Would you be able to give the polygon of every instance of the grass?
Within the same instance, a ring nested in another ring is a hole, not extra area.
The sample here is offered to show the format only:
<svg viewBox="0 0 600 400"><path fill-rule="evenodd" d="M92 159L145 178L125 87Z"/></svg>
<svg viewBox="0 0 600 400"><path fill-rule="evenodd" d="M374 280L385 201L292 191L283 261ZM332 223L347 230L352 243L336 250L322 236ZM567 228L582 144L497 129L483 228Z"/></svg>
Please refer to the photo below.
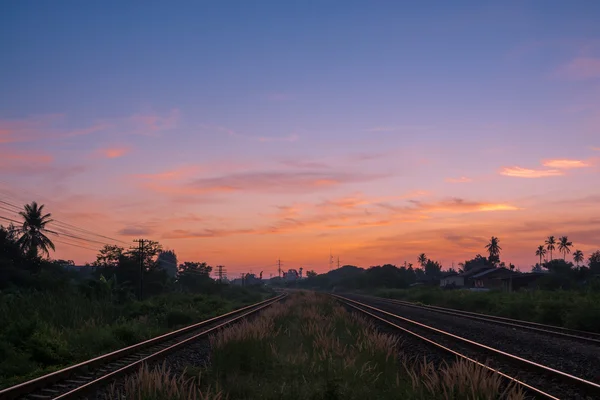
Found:
<svg viewBox="0 0 600 400"><path fill-rule="evenodd" d="M206 319L263 299L264 293L248 291L241 289L234 290L225 297L171 293L140 301L115 302L107 298L91 298L72 290L64 293L48 292L22 292L0 294L0 389L125 346L133 344L188 324Z"/></svg>
<svg viewBox="0 0 600 400"><path fill-rule="evenodd" d="M402 348L395 337L377 331L371 323L357 315L351 314L326 296L312 293L295 293L284 303L270 307L253 320L240 323L221 331L210 338L212 350L210 365L205 368L190 368L182 376L174 376L163 366L150 370L146 367L130 380L124 391L118 394L127 398L150 399L190 399L194 398L225 399L290 399L305 400L332 399L523 399L522 393L513 387L502 389L500 378L479 367L463 362L437 367L423 360L409 362L407 357L400 355ZM115 393L109 398L120 398Z"/></svg>
<svg viewBox="0 0 600 400"><path fill-rule="evenodd" d="M476 292L465 290L444 290L437 288L415 288L413 289L380 289L370 293L376 296L404 300L474 312L483 313L553 325L593 332L600 332L600 293L594 292L564 291L527 291L509 293L496 291L484 292Z"/></svg>

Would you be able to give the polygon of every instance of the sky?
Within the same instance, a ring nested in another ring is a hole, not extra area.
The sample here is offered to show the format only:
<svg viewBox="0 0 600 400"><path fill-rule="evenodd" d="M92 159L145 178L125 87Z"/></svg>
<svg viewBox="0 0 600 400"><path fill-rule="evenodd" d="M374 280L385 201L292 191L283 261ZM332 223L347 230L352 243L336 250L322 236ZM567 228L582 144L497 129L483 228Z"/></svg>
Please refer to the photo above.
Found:
<svg viewBox="0 0 600 400"><path fill-rule="evenodd" d="M103 242L127 245L139 237L154 240L175 251L180 261L203 261L226 266L231 275L246 271L275 273L278 258L287 267L328 271L330 254L343 265L415 264L420 252L448 267L482 253L491 236L500 237L501 258L527 271L536 261L535 251L548 235L567 236L587 255L600 247L600 23L599 1L433 1L411 2L381 1L263 1L99 2L22 0L0 2L0 200L19 206L36 199L56 220L74 227L62 232L96 241L60 236L52 257L91 263ZM16 219L11 207L3 203L0 216Z"/></svg>

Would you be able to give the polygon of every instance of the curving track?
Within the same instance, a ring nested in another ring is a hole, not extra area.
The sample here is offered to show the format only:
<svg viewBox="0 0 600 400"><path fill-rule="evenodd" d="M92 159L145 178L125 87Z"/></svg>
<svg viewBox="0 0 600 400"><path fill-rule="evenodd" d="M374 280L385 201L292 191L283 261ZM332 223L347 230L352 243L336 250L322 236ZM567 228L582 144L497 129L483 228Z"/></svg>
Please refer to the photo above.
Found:
<svg viewBox="0 0 600 400"><path fill-rule="evenodd" d="M249 316L283 299L287 294L281 294L272 298L175 331L95 358L0 391L0 399L35 399L40 400L80 398L91 391L101 386L109 384L117 378L136 370L144 363L160 359L200 338L205 336L231 323Z"/></svg>
<svg viewBox="0 0 600 400"><path fill-rule="evenodd" d="M556 337L553 332L546 343L540 344L539 337L545 337L542 332L527 330L520 331L514 327L504 326L500 327L495 321L483 321L429 310L419 309L384 299L352 295L339 296L333 295L340 301L357 311L366 314L393 329L402 331L408 339L426 345L436 353L467 359L498 373L506 379L515 381L536 398L563 399L591 399L600 397L600 384L591 379L598 371L600 356L600 350L594 342L584 344L580 338ZM569 354L576 347L586 358L570 360ZM545 350L556 348L560 353L545 354ZM584 365L581 369L574 368L574 365Z"/></svg>

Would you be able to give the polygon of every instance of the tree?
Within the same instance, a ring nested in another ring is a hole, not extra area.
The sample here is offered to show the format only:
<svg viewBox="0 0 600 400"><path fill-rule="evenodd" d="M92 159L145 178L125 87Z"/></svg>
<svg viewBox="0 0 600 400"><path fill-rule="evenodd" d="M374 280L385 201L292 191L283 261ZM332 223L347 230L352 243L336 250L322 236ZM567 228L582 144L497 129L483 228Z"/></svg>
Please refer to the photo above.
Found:
<svg viewBox="0 0 600 400"><path fill-rule="evenodd" d="M149 240L144 240L143 248L140 255L140 246L133 246L124 254L128 257L134 259L139 263L140 257L141 256L145 270L154 269L157 265L156 258L162 250L162 246L158 242Z"/></svg>
<svg viewBox="0 0 600 400"><path fill-rule="evenodd" d="M563 253L563 260L567 261L566 260L566 254L571 252L570 247L571 247L573 246L572 242L569 241L567 236L562 236L559 240L558 247L559 251Z"/></svg>
<svg viewBox="0 0 600 400"><path fill-rule="evenodd" d="M49 249L55 250L54 244L45 234L46 232L56 234L58 233L46 229L46 225L53 221L50 213L43 214L44 205L39 206L34 200L31 204L24 205L24 211L19 212L24 221L20 231L21 235L17 242L24 253L31 258L37 258L40 251L49 257Z"/></svg>
<svg viewBox="0 0 600 400"><path fill-rule="evenodd" d="M553 259L552 253L555 248L556 242L557 244L555 237L553 236L549 236L545 241L546 247L549 252L550 256L550 261L554 260Z"/></svg>
<svg viewBox="0 0 600 400"><path fill-rule="evenodd" d="M584 259L584 255L582 251L580 250L576 250L573 254L573 258L577 266L578 268L579 266L579 265Z"/></svg>
<svg viewBox="0 0 600 400"><path fill-rule="evenodd" d="M178 281L181 286L191 291L201 291L209 285L215 282L210 278L210 274L213 268L204 262L185 262L179 265Z"/></svg>
<svg viewBox="0 0 600 400"><path fill-rule="evenodd" d="M177 256L173 250L168 250L166 251L161 251L158 256L157 260L158 268L166 271L169 276L174 277L177 273Z"/></svg>
<svg viewBox="0 0 600 400"><path fill-rule="evenodd" d="M307 279L308 278L316 277L317 275L317 274L314 270L310 270L306 272Z"/></svg>
<svg viewBox="0 0 600 400"><path fill-rule="evenodd" d="M425 253L421 253L418 257L417 262L422 266L420 267L424 267L428 260L427 255L426 257Z"/></svg>
<svg viewBox="0 0 600 400"><path fill-rule="evenodd" d="M492 236L489 243L485 246L489 254L489 258L490 262L494 263L499 261L500 252L502 249L499 245L499 239L496 237Z"/></svg>
<svg viewBox="0 0 600 400"><path fill-rule="evenodd" d="M116 245L106 245L101 249L100 249L96 259L93 263L94 266L107 268L111 267L115 267L119 266L120 261L124 254L124 248Z"/></svg>
<svg viewBox="0 0 600 400"><path fill-rule="evenodd" d="M589 268L592 273L596 274L600 273L600 250L598 250L591 254L588 259L588 264Z"/></svg>
<svg viewBox="0 0 600 400"><path fill-rule="evenodd" d="M441 268L442 268L441 264L431 260L427 260L427 261L424 267L425 275L429 277L433 277L434 278L439 276L441 272Z"/></svg>
<svg viewBox="0 0 600 400"><path fill-rule="evenodd" d="M543 245L539 245L535 253L537 257L538 255L540 260L539 264L541 267L542 261L542 256L543 258L546 254L546 250Z"/></svg>

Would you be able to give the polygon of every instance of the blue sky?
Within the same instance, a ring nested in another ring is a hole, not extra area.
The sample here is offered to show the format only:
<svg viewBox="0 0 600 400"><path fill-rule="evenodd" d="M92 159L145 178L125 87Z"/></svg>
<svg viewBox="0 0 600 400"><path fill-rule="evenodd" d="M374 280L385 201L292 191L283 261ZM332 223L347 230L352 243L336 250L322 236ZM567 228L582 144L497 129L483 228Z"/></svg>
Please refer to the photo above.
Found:
<svg viewBox="0 0 600 400"><path fill-rule="evenodd" d="M529 215L502 215L507 224L538 217L532 209L552 212L547 200L594 197L599 192L588 184L599 176L596 147L600 147L600 3L595 1L433 2L354 1L258 2L224 1L180 2L135 2L22 1L4 2L0 16L0 49L3 55L0 78L0 100L0 128L8 138L1 141L0 183L19 201L27 189L56 202L56 208L80 199L103 209L137 201L144 203L140 215L128 213L108 218L104 230L115 235L133 226L149 224L141 220L164 209L219 217L221 222L207 221L202 229L221 229L210 246L220 249L244 241L263 252L288 235L291 259L318 267L319 252L301 257L292 248L294 240L304 243L335 225L319 226L296 233L247 235L242 231L282 222L271 212L298 202L311 214L323 201L361 196L372 207L381 207L381 198L420 194L429 205L455 198L489 204L527 202ZM381 215L389 223L379 230L338 229L337 237L313 243L315 248L339 247L356 263L372 262L356 241L387 237L400 228L389 215ZM410 223L409 232L431 232L433 224L467 231L475 214L485 226L470 236L481 238L490 234L494 212L429 217L425 223ZM176 189L149 185L146 175L185 170ZM466 250L443 243L433 251L441 260L468 255ZM169 241L162 210L159 221L146 230L150 236ZM293 194L276 188L281 179L297 180L307 191ZM196 257L193 234L189 240L168 242L187 256ZM528 263L526 245L515 239L514 250L506 250L519 262ZM391 258L412 257L417 248L385 249ZM589 248L600 234L574 227ZM500 172L515 167L531 170L528 179ZM539 172L544 163L561 166L553 173ZM547 160L579 160L582 165L551 163ZM183 192L193 197L178 210ZM436 248L435 236L430 233L427 246ZM585 214L564 217L586 222ZM249 188L240 183L243 178L256 183ZM259 255L250 255L251 262L263 262ZM174 230L194 232L187 224ZM341 215L338 224L355 217ZM203 187L218 182L208 193ZM329 217L340 211L328 209ZM94 257L77 253L74 257Z"/></svg>

